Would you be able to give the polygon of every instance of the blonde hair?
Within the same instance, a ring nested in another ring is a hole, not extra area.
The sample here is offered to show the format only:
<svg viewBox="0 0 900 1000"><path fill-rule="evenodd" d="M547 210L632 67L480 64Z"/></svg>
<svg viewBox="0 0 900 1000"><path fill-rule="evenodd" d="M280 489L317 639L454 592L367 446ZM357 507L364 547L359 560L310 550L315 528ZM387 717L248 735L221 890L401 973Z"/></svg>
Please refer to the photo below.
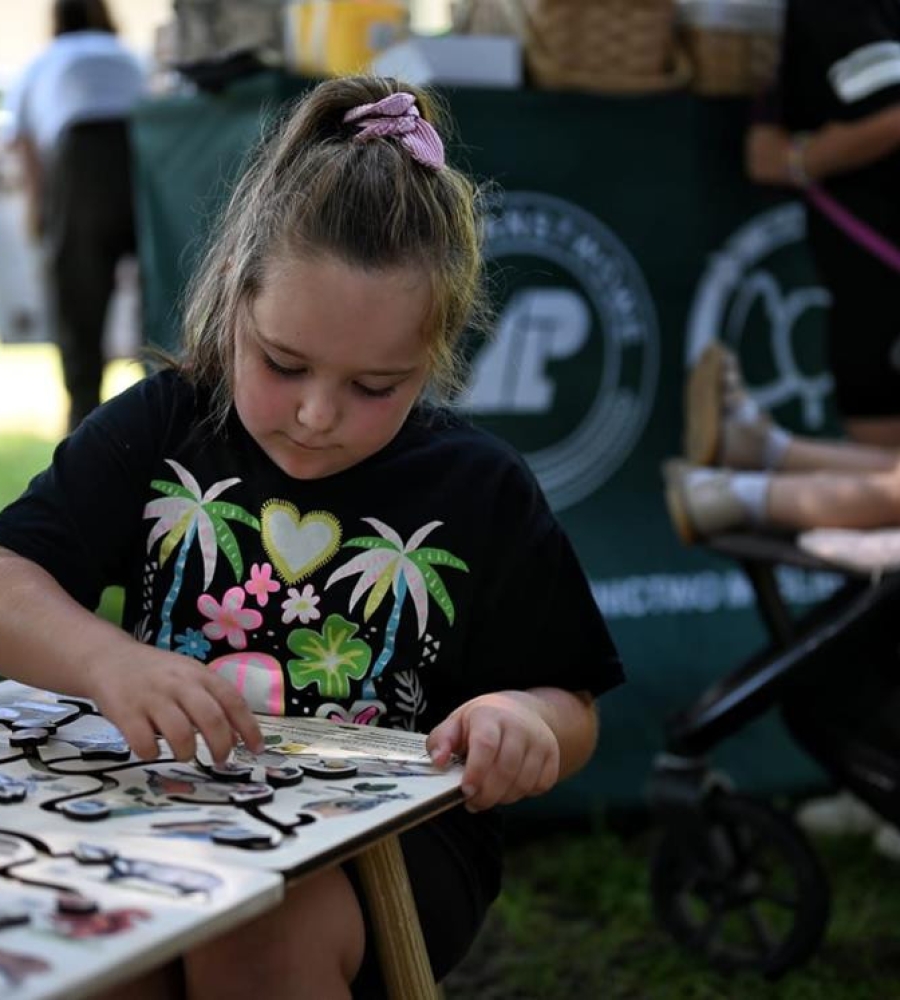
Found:
<svg viewBox="0 0 900 1000"><path fill-rule="evenodd" d="M354 77L326 80L297 102L271 137L263 143L234 189L187 291L180 369L196 384L208 386L213 395L213 420L221 427L230 406L236 325L257 294L273 261L329 255L349 265L372 270L412 266L426 270L431 286L431 306L424 329L434 389L444 396L459 388L461 380L461 335L468 326L484 327L486 314L483 275L480 191L474 182L450 166L435 170L415 161L395 138L354 143L355 126L343 123L345 112L403 90L414 95L421 117L440 129L444 119L435 101L423 91L387 78Z"/></svg>

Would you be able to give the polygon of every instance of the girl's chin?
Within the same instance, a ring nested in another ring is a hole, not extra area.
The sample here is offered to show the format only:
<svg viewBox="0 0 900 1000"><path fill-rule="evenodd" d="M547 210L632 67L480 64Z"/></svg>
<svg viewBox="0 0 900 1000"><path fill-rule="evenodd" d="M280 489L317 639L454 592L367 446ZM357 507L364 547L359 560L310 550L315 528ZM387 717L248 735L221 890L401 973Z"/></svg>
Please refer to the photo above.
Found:
<svg viewBox="0 0 900 1000"><path fill-rule="evenodd" d="M264 449L272 461L287 475L293 478L306 480L324 478L344 470L347 466L340 451L332 449L309 449L289 443L277 447Z"/></svg>

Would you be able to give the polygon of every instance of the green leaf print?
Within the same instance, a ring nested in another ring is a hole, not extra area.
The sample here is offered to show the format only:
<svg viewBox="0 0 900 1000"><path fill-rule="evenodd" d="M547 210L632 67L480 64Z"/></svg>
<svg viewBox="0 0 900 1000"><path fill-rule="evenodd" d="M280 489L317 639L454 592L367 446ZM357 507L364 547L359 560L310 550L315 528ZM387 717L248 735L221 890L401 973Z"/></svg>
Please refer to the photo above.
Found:
<svg viewBox="0 0 900 1000"><path fill-rule="evenodd" d="M238 543L232 531L222 518L211 514L210 519L214 529L218 547L225 555L234 573L235 579L239 581L243 575L243 561Z"/></svg>
<svg viewBox="0 0 900 1000"><path fill-rule="evenodd" d="M350 678L358 680L364 676L371 662L373 650L362 640L353 638L358 627L337 614L331 614L324 622L321 633L307 628L294 630L288 635L287 646L300 658L288 660L287 666L293 686L299 690L315 683L322 697L337 698L349 697L350 692Z"/></svg>
<svg viewBox="0 0 900 1000"><path fill-rule="evenodd" d="M176 497L189 500L193 498L191 491L183 486L168 481L158 480L152 480L150 485L154 489L170 497Z"/></svg>
<svg viewBox="0 0 900 1000"><path fill-rule="evenodd" d="M260 521L243 508L232 503L220 501L206 503L205 508L212 516L227 520L236 520L258 531L260 530Z"/></svg>
<svg viewBox="0 0 900 1000"><path fill-rule="evenodd" d="M409 557L422 569L424 564L446 566L468 572L468 567L466 563L445 549L435 548L420 548L409 553Z"/></svg>
<svg viewBox="0 0 900 1000"><path fill-rule="evenodd" d="M420 567L427 590L447 618L448 622L452 625L455 619L455 608L443 582L435 570L426 564ZM418 561L414 560L417 565Z"/></svg>
<svg viewBox="0 0 900 1000"><path fill-rule="evenodd" d="M392 549L395 547L392 542L385 538L377 537L356 537L345 541L343 547L357 547L367 549Z"/></svg>

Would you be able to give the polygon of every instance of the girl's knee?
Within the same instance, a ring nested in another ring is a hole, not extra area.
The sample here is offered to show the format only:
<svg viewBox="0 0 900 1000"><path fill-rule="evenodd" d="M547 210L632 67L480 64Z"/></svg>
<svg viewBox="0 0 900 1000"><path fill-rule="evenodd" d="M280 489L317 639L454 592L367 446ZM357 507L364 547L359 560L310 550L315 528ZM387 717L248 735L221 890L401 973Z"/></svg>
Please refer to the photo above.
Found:
<svg viewBox="0 0 900 1000"><path fill-rule="evenodd" d="M361 907L353 886L339 866L312 874L289 887L282 907L287 924L292 928L292 934L303 934L306 948L312 953L311 957L316 963L335 962L340 974L348 984L354 979L362 963L366 945L365 928Z"/></svg>
<svg viewBox="0 0 900 1000"><path fill-rule="evenodd" d="M263 996L270 1000L289 997L293 1000L322 1000L350 996L350 985L361 967L365 948L365 931L361 908L351 885L339 867L308 875L288 888L283 901L279 906L191 953L187 960L190 995L197 998Z"/></svg>

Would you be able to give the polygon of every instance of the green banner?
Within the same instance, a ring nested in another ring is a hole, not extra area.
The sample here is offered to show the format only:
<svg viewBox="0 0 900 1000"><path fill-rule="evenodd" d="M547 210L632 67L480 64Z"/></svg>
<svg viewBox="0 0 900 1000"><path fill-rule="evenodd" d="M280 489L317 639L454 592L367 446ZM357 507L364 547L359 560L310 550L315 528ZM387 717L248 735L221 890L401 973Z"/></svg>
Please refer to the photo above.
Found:
<svg viewBox="0 0 900 1000"><path fill-rule="evenodd" d="M750 587L736 563L679 545L666 516L658 466L680 450L682 381L687 363L716 335L737 348L755 396L789 427L821 433L834 427L829 378L822 370L822 323L829 299L814 277L806 249L804 207L756 188L743 178L741 159L747 108L740 100L707 100L685 93L630 98L461 89L445 93L459 133L450 158L492 183L487 248L497 319L493 339L478 348L462 405L481 423L511 441L525 454L575 544L626 663L630 683L604 699L602 749L583 773L528 809L583 813L607 803L632 804L640 800L669 716L766 644ZM177 302L206 227L267 117L308 83L265 74L221 94L157 100L139 109L135 130L146 336L164 347L177 341ZM821 775L790 743L772 712L723 745L715 760L745 789L765 793L819 782ZM825 597L837 583L836 576L785 570L781 578L791 601L800 607Z"/></svg>

